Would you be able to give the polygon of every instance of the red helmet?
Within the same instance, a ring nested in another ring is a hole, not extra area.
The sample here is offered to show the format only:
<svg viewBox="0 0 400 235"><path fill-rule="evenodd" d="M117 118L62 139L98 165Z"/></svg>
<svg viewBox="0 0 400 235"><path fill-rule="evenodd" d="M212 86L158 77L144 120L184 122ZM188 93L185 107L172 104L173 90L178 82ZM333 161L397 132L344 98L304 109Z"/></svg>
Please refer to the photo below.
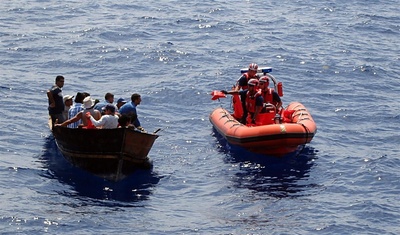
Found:
<svg viewBox="0 0 400 235"><path fill-rule="evenodd" d="M257 86L258 86L259 81L256 79L251 79L248 81L248 85Z"/></svg>
<svg viewBox="0 0 400 235"><path fill-rule="evenodd" d="M253 71L257 71L258 69L258 65L255 63L251 63L249 66L249 70Z"/></svg>
<svg viewBox="0 0 400 235"><path fill-rule="evenodd" d="M261 83L265 83L269 82L269 80L268 76L264 76L260 78L259 81Z"/></svg>

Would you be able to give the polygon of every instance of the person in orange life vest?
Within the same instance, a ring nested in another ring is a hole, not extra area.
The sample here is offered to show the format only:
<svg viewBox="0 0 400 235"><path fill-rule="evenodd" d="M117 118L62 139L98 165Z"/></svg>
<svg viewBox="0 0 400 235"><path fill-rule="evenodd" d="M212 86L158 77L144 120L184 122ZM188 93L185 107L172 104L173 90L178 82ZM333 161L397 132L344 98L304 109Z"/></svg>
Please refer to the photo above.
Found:
<svg viewBox="0 0 400 235"><path fill-rule="evenodd" d="M266 112L268 108L268 107L272 107L268 104L272 104L276 112L279 112L280 108L281 108L282 104L281 98L279 97L278 93L271 88L269 88L269 80L268 76L264 76L259 79L259 85L260 91L266 104L263 109L262 112Z"/></svg>
<svg viewBox="0 0 400 235"><path fill-rule="evenodd" d="M247 90L249 80L254 78L257 79L259 78L257 74L258 66L256 63L251 63L248 68L248 70L245 74L244 72L241 77L237 80L234 90L238 90L236 91L243 90ZM243 95L243 92L240 96L243 110L243 114L244 120L241 120L242 123L245 123L245 120L247 116L247 112L245 100L246 98L246 94L244 93Z"/></svg>
<svg viewBox="0 0 400 235"><path fill-rule="evenodd" d="M257 87L259 83L257 79L249 79L247 87L248 85L247 90L243 90L239 91L235 90L230 91L220 90L225 94L240 94L240 95L244 94L245 98L245 103L247 112L250 114L251 120L254 125L257 116L261 111L263 107L264 100L260 92L259 92ZM242 121L244 120L244 124L246 124L246 118L248 117L243 114Z"/></svg>

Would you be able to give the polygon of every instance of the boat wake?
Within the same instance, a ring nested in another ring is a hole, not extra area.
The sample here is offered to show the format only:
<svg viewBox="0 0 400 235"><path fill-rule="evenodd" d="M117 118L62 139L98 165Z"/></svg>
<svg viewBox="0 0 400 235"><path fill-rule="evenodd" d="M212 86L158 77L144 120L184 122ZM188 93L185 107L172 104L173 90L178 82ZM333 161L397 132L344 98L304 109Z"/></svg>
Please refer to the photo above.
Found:
<svg viewBox="0 0 400 235"><path fill-rule="evenodd" d="M301 197L306 192L311 193L310 188L320 188L316 184L307 180L311 169L317 156L317 151L309 146L303 146L295 153L290 154L283 157L274 157L250 152L244 148L230 144L215 130L213 134L217 138L216 146L221 153L225 154L224 162L230 165L237 166L238 170L232 178L234 185L238 188L246 188L261 194L277 198L290 197Z"/></svg>

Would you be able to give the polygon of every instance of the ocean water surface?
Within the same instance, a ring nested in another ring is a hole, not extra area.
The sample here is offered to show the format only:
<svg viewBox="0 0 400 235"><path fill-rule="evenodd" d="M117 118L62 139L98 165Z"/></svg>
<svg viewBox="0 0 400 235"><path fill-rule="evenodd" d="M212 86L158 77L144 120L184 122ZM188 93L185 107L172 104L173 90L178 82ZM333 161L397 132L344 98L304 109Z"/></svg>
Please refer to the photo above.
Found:
<svg viewBox="0 0 400 235"><path fill-rule="evenodd" d="M308 1L148 1L144 2L120 1L68 1L33 0L11 1L0 1L0 90L2 114L0 118L0 192L1 208L0 227L3 234L325 234L399 234L400 212L399 193L400 141L399 128L400 28L399 1L334 1L330 2ZM61 155L47 126L47 100L45 92L53 83L57 74L66 77L63 93L72 95L81 90L102 101L106 92L128 99L132 93L140 93L143 99L138 111L142 124L148 131L162 129L150 153L155 167L150 171L141 171L118 183L103 180L70 165ZM214 132L208 118L211 111L218 106L229 108L229 99L211 101L211 90L229 89L240 75L240 69L253 62L274 68L272 74L284 84L284 105L297 100L309 109L318 127L317 135L298 155L293 154L281 159L254 154L229 144Z"/></svg>

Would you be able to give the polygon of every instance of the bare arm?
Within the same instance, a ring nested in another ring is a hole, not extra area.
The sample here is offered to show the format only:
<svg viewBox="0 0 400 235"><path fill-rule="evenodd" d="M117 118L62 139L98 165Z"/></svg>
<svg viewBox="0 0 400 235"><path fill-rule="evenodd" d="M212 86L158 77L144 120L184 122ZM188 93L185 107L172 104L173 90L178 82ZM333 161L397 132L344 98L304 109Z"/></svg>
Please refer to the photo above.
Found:
<svg viewBox="0 0 400 235"><path fill-rule="evenodd" d="M50 104L48 105L53 108L55 107L55 103L54 98L50 90L47 90L47 96Z"/></svg>
<svg viewBox="0 0 400 235"><path fill-rule="evenodd" d="M82 118L82 114L83 112L81 111L72 118L60 124L55 124L58 126L62 126L64 127L72 123L74 123L78 121Z"/></svg>
<svg viewBox="0 0 400 235"><path fill-rule="evenodd" d="M264 107L262 106L256 106L255 112L254 113L253 120L251 120L255 122L257 115L262 111L260 110Z"/></svg>

